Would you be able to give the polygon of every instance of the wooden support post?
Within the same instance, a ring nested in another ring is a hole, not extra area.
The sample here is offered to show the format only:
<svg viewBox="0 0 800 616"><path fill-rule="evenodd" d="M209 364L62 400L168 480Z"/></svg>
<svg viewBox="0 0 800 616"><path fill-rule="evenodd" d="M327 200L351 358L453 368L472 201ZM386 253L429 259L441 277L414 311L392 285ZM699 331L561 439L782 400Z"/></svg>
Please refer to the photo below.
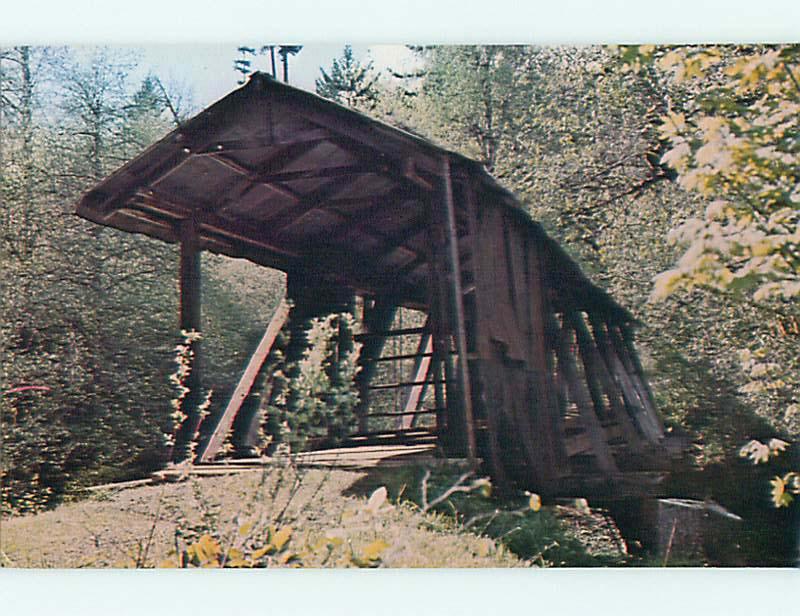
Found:
<svg viewBox="0 0 800 616"><path fill-rule="evenodd" d="M197 227L194 218L190 217L181 223L180 234L180 326L183 331L200 331L201 325L201 268L200 253L197 236Z"/></svg>
<svg viewBox="0 0 800 616"><path fill-rule="evenodd" d="M201 263L197 235L197 226L193 217L189 217L180 224L180 255L179 276L180 298L180 328L182 332L201 332ZM193 442L197 435L201 420L199 408L202 401L201 354L200 340L192 340L191 345L190 371L184 383L189 390L183 401L182 411L186 416L175 436L175 442L172 453L172 460L177 463L188 459L191 455Z"/></svg>
<svg viewBox="0 0 800 616"><path fill-rule="evenodd" d="M439 443L446 452L463 455L463 446L459 451L458 444L454 442L452 426L457 423L454 418L458 413L459 398L456 394L456 384L452 368L451 328L452 320L449 312L447 277L445 269L447 241L441 213L437 203L432 200L430 210L430 220L427 229L426 258L428 265L428 323L432 337L433 351L433 364L436 368L436 381L444 381L445 387L440 383L435 384L436 406L440 410L437 414L437 429L439 436Z"/></svg>
<svg viewBox="0 0 800 616"><path fill-rule="evenodd" d="M205 448L199 456L200 463L211 461L220 450L229 431L243 403L250 393L254 383L264 364L281 329L288 318L289 310L289 304L283 299L276 310L259 344L251 357L245 370ZM258 421L258 412L253 418Z"/></svg>
<svg viewBox="0 0 800 616"><path fill-rule="evenodd" d="M449 155L442 158L442 167L445 216L445 222L448 244L447 260L450 277L450 291L452 306L451 316L454 320L452 327L455 337L457 356L460 403L463 426L459 426L464 432L467 459L474 463L476 456L476 451L472 405L472 396L467 351L466 328L457 231L450 161Z"/></svg>
<svg viewBox="0 0 800 616"><path fill-rule="evenodd" d="M418 356L415 360L411 381L414 382L424 382L428 381L430 372L433 346L433 342L431 334L426 331L421 336L417 351ZM410 413L420 409L427 387L427 383L410 386L404 393L404 398L402 408L402 413ZM405 429L413 427L415 422L415 415L404 415L401 422L401 428Z"/></svg>
<svg viewBox="0 0 800 616"><path fill-rule="evenodd" d="M434 355L433 359L434 379L434 396L436 411L436 420L437 430L441 431L446 424L445 410L446 406L445 392L443 387L444 375L443 364L442 360Z"/></svg>

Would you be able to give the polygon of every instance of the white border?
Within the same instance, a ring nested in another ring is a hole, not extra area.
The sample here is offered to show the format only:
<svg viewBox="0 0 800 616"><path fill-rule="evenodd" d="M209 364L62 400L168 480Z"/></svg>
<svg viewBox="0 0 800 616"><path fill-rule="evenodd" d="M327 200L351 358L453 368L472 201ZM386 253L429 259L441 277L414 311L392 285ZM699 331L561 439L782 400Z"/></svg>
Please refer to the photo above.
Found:
<svg viewBox="0 0 800 616"><path fill-rule="evenodd" d="M525 43L724 42L792 42L800 38L800 2L793 0L604 0L562 0L554 1L496 0L279 0L140 0L124 2L105 0L28 0L5 4L0 12L0 40L10 43L74 44L79 43L205 43L247 40L254 36L283 43Z"/></svg>
<svg viewBox="0 0 800 616"><path fill-rule="evenodd" d="M795 571L735 570L514 570L361 571L161 572L1 570L0 575L0 610L3 614L118 615L212 613L230 616L268 612L283 614L457 615L548 612L562 616L611 613L752 615L776 609L792 611L799 580ZM797 41L800 37L800 1L685 0L650 2L630 0L534 2L507 0L416 0L392 3L384 0L284 1L233 0L140 0L121 3L99 0L28 0L0 8L0 43L58 44L95 43L211 43L259 39L289 43L561 43Z"/></svg>

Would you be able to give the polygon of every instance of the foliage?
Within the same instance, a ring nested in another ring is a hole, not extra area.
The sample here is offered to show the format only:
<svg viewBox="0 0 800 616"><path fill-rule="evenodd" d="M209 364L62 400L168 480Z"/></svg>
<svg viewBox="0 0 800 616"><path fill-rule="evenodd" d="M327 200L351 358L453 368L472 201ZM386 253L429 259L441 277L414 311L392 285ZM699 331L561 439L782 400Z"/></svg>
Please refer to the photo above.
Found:
<svg viewBox="0 0 800 616"><path fill-rule="evenodd" d="M171 552L168 559L160 563L159 567L246 568L258 568L280 566L325 566L371 568L381 567L384 553L404 546L392 545L376 533L387 517L399 507L407 506L399 498L396 505L389 503L387 487L379 486L371 492L368 498L346 508L341 515L339 527L325 529L319 536L306 535L304 540L298 537L298 531L289 524L281 526L271 522L265 529L262 521L252 521L237 525L236 534L220 532L218 511L209 511L207 504L203 504L204 513L201 523L177 529L176 535L190 540L183 548L177 548ZM436 496L429 497L430 470L426 472L421 484L421 513L428 514L447 503L454 494L478 493L484 498L488 497L490 485L487 479L471 480L472 473L464 473ZM371 540L354 539L365 530L372 530L368 535ZM290 501L295 498L299 486L296 481L289 496ZM491 542L483 545L487 555L492 546ZM287 503L276 519L281 519ZM531 499L529 506L533 510L535 502Z"/></svg>
<svg viewBox="0 0 800 616"><path fill-rule="evenodd" d="M680 174L661 160L670 147L661 138L662 117L696 93L684 83L678 84L651 62L640 62L639 71L622 68L617 51L608 48L451 46L422 49L425 73L410 104L398 104L387 119L443 142L447 146L483 161L496 177L522 199L531 215L545 226L597 282L641 320L636 342L659 406L670 427L683 428L692 436L694 461L699 464L725 459L744 440L762 432L764 418L775 428L792 434L800 428L793 392L797 363L794 311L785 305L755 305L701 288L652 303L653 279L680 258L679 248L666 240L668 233L690 218L701 217L707 205L700 194L688 193L675 181ZM757 392L749 372L742 371L742 350L758 354L768 348L770 357L761 361L785 367L769 384L761 378Z"/></svg>
<svg viewBox="0 0 800 616"><path fill-rule="evenodd" d="M239 568L262 568L274 565L284 565L299 564L299 555L289 550L289 544L293 530L289 525L279 529L272 526L260 541L253 541L244 549L232 547L225 549L211 534L204 534L195 542L189 545L178 556L176 561L169 559L158 565L162 568L178 567L182 568L189 567L214 568L220 567ZM241 535L249 535L249 528L245 525L239 529Z"/></svg>
<svg viewBox="0 0 800 616"><path fill-rule="evenodd" d="M798 113L800 109L800 69L796 66L800 52L800 45L735 50L711 48L670 49L658 58L658 66L673 73L675 81L702 80L703 91L684 102L682 108L666 113L660 132L671 148L661 159L679 173L679 182L685 189L697 192L710 201L703 218L691 218L673 232L673 240L688 247L675 268L664 273L656 281L655 295L665 295L680 287L705 286L720 290L752 291L755 301L776 297L790 299L800 294L799 265L800 251L797 214L800 197L797 170L800 159Z"/></svg>
<svg viewBox="0 0 800 616"><path fill-rule="evenodd" d="M87 223L73 215L74 202L99 179L165 133L186 114L186 97L177 95L152 74L134 81L135 56L103 48L70 49L20 47L0 49L0 299L0 419L4 439L2 512L20 513L55 504L67 490L76 486L140 476L157 468L169 457L163 434L172 434L170 375L173 341L177 339L176 249L160 242ZM214 352L207 354L211 386L222 391L235 376L241 343L260 324L235 299L207 303L207 340L214 343ZM204 264L207 295L217 293L219 268ZM48 387L48 392L17 389L25 385Z"/></svg>
<svg viewBox="0 0 800 616"><path fill-rule="evenodd" d="M623 48L621 56L632 68L654 67L671 76L672 104L662 114L659 135L668 148L661 160L675 171L680 186L701 198L702 208L683 217L670 232L669 239L684 251L656 277L652 298L689 297L687 292L701 287L719 295L715 302L736 308L741 334L729 337L736 344L739 367L731 362L729 371L744 374L739 389L745 400L783 432L796 435L800 427L797 392L799 384L794 324L798 321L792 297L797 284L796 257L797 165L797 110L800 99L796 63L798 46L687 47L673 48L641 47Z"/></svg>
<svg viewBox="0 0 800 616"><path fill-rule="evenodd" d="M255 59L260 55L269 55L271 60L270 73L272 77L277 79L276 58L275 60L276 53L280 57L283 67L283 80L288 83L289 79L288 75L289 57L296 55L302 50L302 46L296 45L277 45L272 44L261 46L258 50L254 47L244 45L237 47L240 57L234 60L233 66L235 71L242 75L238 81L240 85L245 83L247 78L253 71L252 67Z"/></svg>
<svg viewBox="0 0 800 616"><path fill-rule="evenodd" d="M169 376L169 380L176 390L176 395L170 402L172 409L170 417L172 421L172 431L164 434L166 444L171 453L176 441L176 436L185 422L188 418L185 407L187 396L191 393L191 389L187 386L189 378L194 367L194 362L197 354L196 350L202 338L202 334L194 330L189 331L181 330L182 340L175 348L175 357L176 371ZM188 454L188 460L194 463L199 435L199 427L208 415L213 390L208 390L203 399L194 411L198 417L198 430L191 436Z"/></svg>
<svg viewBox="0 0 800 616"><path fill-rule="evenodd" d="M800 473L796 471L790 471L781 475L773 477L770 482L771 489L770 493L773 505L778 508L790 506L796 495L800 495ZM756 440L752 440L742 447L738 453L741 457L750 459L755 464L766 463L771 458L776 457L787 448L789 444L781 439L773 438L766 444Z"/></svg>
<svg viewBox="0 0 800 616"><path fill-rule="evenodd" d="M350 45L345 45L341 58L334 58L328 73L324 68L320 68L321 76L315 80L316 93L319 95L349 107L361 110L370 110L374 108L379 98L378 82L379 74L374 72L372 61L363 66L354 56Z"/></svg>
<svg viewBox="0 0 800 616"><path fill-rule="evenodd" d="M298 362L285 362L281 369L273 373L271 387L275 390L268 401L266 431L275 444L286 442L296 451L302 448L308 439L315 436L337 442L351 432L356 422L355 408L360 398L354 381L358 368L357 362L361 345L350 340L355 318L350 313L337 313L311 320L306 336L308 344Z"/></svg>

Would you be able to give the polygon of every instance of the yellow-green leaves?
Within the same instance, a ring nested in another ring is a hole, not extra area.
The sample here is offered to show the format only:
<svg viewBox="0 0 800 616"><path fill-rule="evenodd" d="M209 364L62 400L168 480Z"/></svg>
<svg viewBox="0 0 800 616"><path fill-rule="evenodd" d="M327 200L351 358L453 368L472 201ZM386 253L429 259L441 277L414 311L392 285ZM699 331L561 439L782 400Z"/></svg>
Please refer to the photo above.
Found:
<svg viewBox="0 0 800 616"><path fill-rule="evenodd" d="M299 564L300 556L288 548L293 534L293 529L289 526L278 528L274 526L269 527L262 542L257 538L249 540L253 527L253 523L246 523L238 529L238 536L245 538L244 547L239 543L225 548L217 538L207 533L202 535L186 548L178 561L166 560L161 563L160 567L240 568L265 567L276 565Z"/></svg>
<svg viewBox="0 0 800 616"><path fill-rule="evenodd" d="M383 552L390 547L388 543L380 539L378 539L364 547L361 553L363 558L373 562L378 560Z"/></svg>
<svg viewBox="0 0 800 616"><path fill-rule="evenodd" d="M794 472L790 472L782 476L776 476L770 481L771 489L770 496L775 507L788 507L793 501L796 495L800 495L800 473Z"/></svg>
<svg viewBox="0 0 800 616"><path fill-rule="evenodd" d="M669 110L663 117L658 132L669 147L660 161L678 171L678 182L683 188L712 200L704 219L681 231L679 243L687 247L678 267L656 279L653 298L662 298L679 290L699 286L722 290L751 291L756 302L776 297L791 298L799 293L800 283L800 234L797 227L798 193L797 169L800 165L800 141L790 137L800 131L800 92L794 69L800 59L800 46L758 47L753 53L742 54L740 50L709 47L680 47L651 54L660 69L672 73L677 81L694 80L693 93L678 110Z"/></svg>
<svg viewBox="0 0 800 616"><path fill-rule="evenodd" d="M203 534L199 540L188 547L186 551L188 559L188 563L193 566L205 568L219 566L219 559L223 552L222 548L219 542L209 534Z"/></svg>
<svg viewBox="0 0 800 616"><path fill-rule="evenodd" d="M487 478L480 478L473 481L470 487L473 490L478 492L482 497L487 498L491 497L492 488L491 481Z"/></svg>
<svg viewBox="0 0 800 616"><path fill-rule="evenodd" d="M273 532L271 529L269 542L274 547L276 551L280 551L284 547L291 537L293 531L290 526L287 526Z"/></svg>
<svg viewBox="0 0 800 616"><path fill-rule="evenodd" d="M773 505L778 508L787 507L793 502L795 496L800 495L800 473L793 470L781 476L776 476L770 480L770 495ZM787 449L789 443L780 439L773 438L766 444L753 439L739 450L740 457L749 458L754 464L765 463L771 458L779 455Z"/></svg>

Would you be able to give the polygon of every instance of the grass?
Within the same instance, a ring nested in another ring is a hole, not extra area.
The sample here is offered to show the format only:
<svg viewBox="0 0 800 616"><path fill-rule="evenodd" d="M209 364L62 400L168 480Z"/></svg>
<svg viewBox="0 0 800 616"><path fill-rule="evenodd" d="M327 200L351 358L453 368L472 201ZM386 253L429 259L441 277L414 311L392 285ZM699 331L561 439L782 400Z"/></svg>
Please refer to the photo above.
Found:
<svg viewBox="0 0 800 616"><path fill-rule="evenodd" d="M522 561L490 540L460 530L455 526L437 524L410 505L384 506L378 515L362 516L367 498L341 494L364 476L357 472L287 469L199 479L177 483L141 487L100 494L83 501L65 504L52 511L5 520L2 526L2 550L13 567L112 567L157 566L170 558L177 540L188 543L205 532L215 533L223 544L240 540L239 529L248 523L258 529L272 524L293 527L292 550L305 551L333 534L345 543L331 559L326 549L311 551L303 561L306 566L351 566L350 553L358 554L378 540L388 545L380 556L380 565L390 567L506 567L523 565Z"/></svg>
<svg viewBox="0 0 800 616"><path fill-rule="evenodd" d="M176 555L204 535L212 535L226 549L248 550L269 533L267 528L292 528L289 547L305 566L466 567L570 566L622 565L627 557L617 531L602 514L571 505L558 505L531 512L525 497L500 502L474 491L454 494L435 507L425 508L421 490L426 489L428 505L457 481L458 473L436 472L423 483L424 469L397 469L369 474L336 470L301 470L286 466L258 472L99 492L87 499L66 504L47 512L3 521L0 542L6 565L21 567L155 567L177 562ZM369 495L386 485L388 498L377 507Z"/></svg>

